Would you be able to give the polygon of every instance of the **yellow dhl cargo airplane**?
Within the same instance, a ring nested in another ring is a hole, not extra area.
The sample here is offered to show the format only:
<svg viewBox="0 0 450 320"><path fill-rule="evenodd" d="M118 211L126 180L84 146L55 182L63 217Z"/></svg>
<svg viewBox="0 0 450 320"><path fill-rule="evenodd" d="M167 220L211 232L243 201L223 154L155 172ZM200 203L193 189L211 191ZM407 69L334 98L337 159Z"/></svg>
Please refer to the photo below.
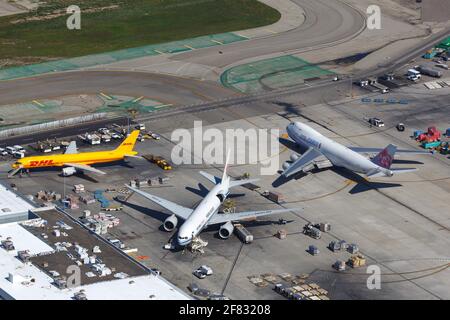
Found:
<svg viewBox="0 0 450 320"><path fill-rule="evenodd" d="M49 167L65 167L62 172L64 176L69 176L74 174L77 170L88 171L98 174L104 175L106 173L90 166L92 164L112 162L122 160L127 157L140 158L133 149L140 131L135 129L116 149L108 151L103 151L78 153L77 149L76 142L72 141L67 148L64 154L60 154L43 156L37 156L25 157L19 160L12 165L13 170L9 174L9 178L21 170L25 169L29 169Z"/></svg>

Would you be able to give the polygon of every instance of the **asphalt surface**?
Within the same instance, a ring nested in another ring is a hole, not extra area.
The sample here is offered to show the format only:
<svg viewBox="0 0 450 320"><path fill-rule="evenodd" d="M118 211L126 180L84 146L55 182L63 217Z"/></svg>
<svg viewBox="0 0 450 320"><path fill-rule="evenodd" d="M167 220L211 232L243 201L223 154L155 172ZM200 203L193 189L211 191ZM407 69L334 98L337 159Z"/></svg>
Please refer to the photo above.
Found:
<svg viewBox="0 0 450 320"><path fill-rule="evenodd" d="M136 72L102 71L76 71L66 73L52 74L31 78L0 82L0 104L8 104L35 99L53 98L67 95L105 92L122 95L151 97L161 102L176 105L168 109L162 110L140 117L139 120L161 119L187 112L197 112L275 99L300 92L317 92L324 89L345 90L350 84L351 79L345 79L336 84L327 79L304 85L277 90L255 95L243 96L212 82L156 74ZM307 18L304 24L298 28L278 35L229 45L223 47L226 52L218 57L215 49L208 48L173 56L178 59L201 59L204 64L211 58L219 65L226 64L255 55L261 55L273 52L287 51L291 48L309 48L332 41L342 41L357 34L364 26L364 20L359 21L358 17L362 18L359 12L340 2L328 2L320 0L313 3L302 0L296 0L305 10ZM429 37L418 47L397 59L392 59L391 63L373 70L367 70L357 75L353 75L353 79L378 74L401 67L422 52L444 38L450 30L444 31ZM52 137L69 136L94 127L88 123L77 127L63 128L52 131ZM45 135L39 134L26 136L2 139L2 144L11 144L16 141L37 141ZM115 119L101 125L112 124Z"/></svg>
<svg viewBox="0 0 450 320"><path fill-rule="evenodd" d="M282 52L287 53L294 50L298 52L316 49L322 46L329 46L346 41L356 36L365 29L365 16L359 11L340 1L318 0L313 1L307 0L292 0L305 10L305 22L300 26L289 31L263 38L247 41L234 43L223 47L215 47L192 51L173 56L172 60L179 60L217 67L223 67L250 58L258 57ZM221 50L221 54L217 51Z"/></svg>

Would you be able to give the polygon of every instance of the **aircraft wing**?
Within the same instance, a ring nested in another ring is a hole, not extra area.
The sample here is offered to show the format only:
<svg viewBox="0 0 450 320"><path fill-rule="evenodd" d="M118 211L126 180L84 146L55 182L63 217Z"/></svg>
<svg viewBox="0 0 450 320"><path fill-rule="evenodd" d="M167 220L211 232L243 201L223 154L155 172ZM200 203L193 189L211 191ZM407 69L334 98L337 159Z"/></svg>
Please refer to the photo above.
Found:
<svg viewBox="0 0 450 320"><path fill-rule="evenodd" d="M102 171L92 167L88 165L77 163L64 163L65 166L73 167L77 169L93 172L92 173L98 174L105 175L106 173Z"/></svg>
<svg viewBox="0 0 450 320"><path fill-rule="evenodd" d="M125 185L127 188L137 193L151 201L157 204L171 212L176 215L176 216L185 220L190 216L193 211L193 209L181 206L177 204L170 201L142 191L138 189Z"/></svg>
<svg viewBox="0 0 450 320"><path fill-rule="evenodd" d="M208 225L220 224L232 221L239 221L241 220L255 218L263 216L282 213L290 211L297 211L302 210L299 208L292 209L284 209L270 210L254 211L250 211L235 213L226 213L220 214L216 213L208 222Z"/></svg>
<svg viewBox="0 0 450 320"><path fill-rule="evenodd" d="M283 171L282 176L283 174L286 178L300 171L305 167L315 160L317 158L323 155L318 151L312 148L309 148L305 153L290 165L287 169Z"/></svg>
<svg viewBox="0 0 450 320"><path fill-rule="evenodd" d="M358 153L378 153L384 150L382 149L384 148L374 148L358 147L354 147L352 146L347 148ZM413 150L398 149L397 148L396 153L418 154L430 154L430 152L429 151L419 150Z"/></svg>

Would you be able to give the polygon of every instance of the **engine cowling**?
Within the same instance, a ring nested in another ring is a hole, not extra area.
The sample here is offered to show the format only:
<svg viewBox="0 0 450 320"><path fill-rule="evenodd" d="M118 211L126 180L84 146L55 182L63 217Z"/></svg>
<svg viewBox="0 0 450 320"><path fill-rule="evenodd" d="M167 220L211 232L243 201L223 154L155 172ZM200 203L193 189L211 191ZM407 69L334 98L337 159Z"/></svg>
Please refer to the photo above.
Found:
<svg viewBox="0 0 450 320"><path fill-rule="evenodd" d="M68 177L66 176L70 176L76 173L77 172L76 168L72 167L66 167L62 169L62 175Z"/></svg>
<svg viewBox="0 0 450 320"><path fill-rule="evenodd" d="M282 167L285 171L286 170L291 166L291 163L286 161L286 162L283 163Z"/></svg>
<svg viewBox="0 0 450 320"><path fill-rule="evenodd" d="M168 231L169 232L173 230L174 230L178 223L178 220L175 214L173 214L164 221L163 226L164 230Z"/></svg>
<svg viewBox="0 0 450 320"><path fill-rule="evenodd" d="M295 153L294 153L290 155L290 159L293 163L294 162L299 158L299 155Z"/></svg>
<svg viewBox="0 0 450 320"><path fill-rule="evenodd" d="M232 223L230 222L228 222L226 223L220 227L219 232L219 234L220 238L225 239L229 238L231 235L234 229L234 227Z"/></svg>

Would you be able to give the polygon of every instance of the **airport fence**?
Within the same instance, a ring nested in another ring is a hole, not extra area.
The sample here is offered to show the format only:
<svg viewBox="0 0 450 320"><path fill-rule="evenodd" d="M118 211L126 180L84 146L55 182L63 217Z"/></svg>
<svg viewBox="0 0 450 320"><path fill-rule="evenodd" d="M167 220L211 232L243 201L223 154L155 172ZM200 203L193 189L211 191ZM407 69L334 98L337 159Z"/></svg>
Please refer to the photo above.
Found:
<svg viewBox="0 0 450 320"><path fill-rule="evenodd" d="M22 127L8 129L0 131L0 138L4 138L13 136L22 135L43 131L61 128L63 127L77 125L86 122L95 121L107 118L108 114L106 113L96 113L87 115L66 119L54 121Z"/></svg>

